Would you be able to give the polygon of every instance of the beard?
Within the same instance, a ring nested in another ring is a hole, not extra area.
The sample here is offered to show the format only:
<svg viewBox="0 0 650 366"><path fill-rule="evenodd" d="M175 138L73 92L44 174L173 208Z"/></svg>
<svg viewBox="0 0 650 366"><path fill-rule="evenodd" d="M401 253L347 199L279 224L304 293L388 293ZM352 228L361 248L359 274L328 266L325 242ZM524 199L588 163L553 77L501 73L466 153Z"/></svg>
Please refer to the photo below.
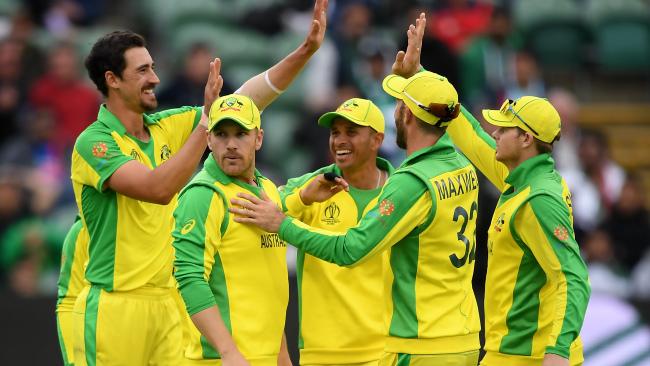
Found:
<svg viewBox="0 0 650 366"><path fill-rule="evenodd" d="M140 102L140 106L144 112L149 113L150 113L156 110L158 106L157 98L156 100L155 98L153 102L148 102L142 101Z"/></svg>
<svg viewBox="0 0 650 366"><path fill-rule="evenodd" d="M396 128L396 143L398 147L402 149L406 149L407 143L405 134L405 130L403 122L403 117L400 112L400 117L395 120Z"/></svg>

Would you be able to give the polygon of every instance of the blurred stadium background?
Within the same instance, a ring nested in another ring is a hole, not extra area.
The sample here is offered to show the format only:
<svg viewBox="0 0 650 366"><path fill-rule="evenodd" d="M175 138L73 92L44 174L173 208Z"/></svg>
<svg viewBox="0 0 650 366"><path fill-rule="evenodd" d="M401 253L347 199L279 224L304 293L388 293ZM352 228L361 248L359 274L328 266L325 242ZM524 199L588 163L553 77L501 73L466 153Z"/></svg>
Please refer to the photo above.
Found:
<svg viewBox="0 0 650 366"><path fill-rule="evenodd" d="M576 232L590 271L593 292L582 334L587 365L650 365L650 215L650 0L393 0L330 0L327 40L298 80L263 114L264 146L258 157L258 167L279 185L289 178L328 163L327 131L316 127L316 118L352 95L373 99L386 114L387 136L381 153L398 165L404 156L394 145L393 100L381 91L381 79L389 72L397 47L404 47L407 22L413 22L418 11L427 11L428 24L421 63L428 69L447 76L459 89L462 103L480 116L480 108L498 106L503 99L528 95L547 96L563 116L562 138L554 152L558 166L572 189ZM77 212L68 175L70 150L78 133L95 118L101 98L88 79L81 62L98 36L114 29L130 29L145 35L162 83L156 90L161 109L183 105L202 105L208 60L215 55L222 58L226 94L282 57L301 42L309 24L312 0L0 0L0 325L0 365L60 365L56 335L54 309L62 239ZM484 247L486 231L498 193L485 180L482 186L477 237L479 250L474 289L482 300L485 263ZM295 350L296 312L293 295L286 324L291 349Z"/></svg>

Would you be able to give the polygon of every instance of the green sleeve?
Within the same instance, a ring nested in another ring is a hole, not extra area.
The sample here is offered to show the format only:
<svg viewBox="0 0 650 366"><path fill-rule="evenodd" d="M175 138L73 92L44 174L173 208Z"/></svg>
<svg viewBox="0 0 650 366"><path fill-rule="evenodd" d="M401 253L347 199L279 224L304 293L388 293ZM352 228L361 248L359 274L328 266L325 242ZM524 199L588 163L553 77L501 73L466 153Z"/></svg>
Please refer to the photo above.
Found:
<svg viewBox="0 0 650 366"><path fill-rule="evenodd" d="M413 175L405 173L398 173L390 177L378 199L378 203L362 217L358 225L344 233L331 232L310 227L295 219L284 219L279 232L281 238L292 245L312 255L329 262L344 266L349 266L359 263L377 253L395 244L409 234L427 218L432 209L431 199L425 184Z"/></svg>
<svg viewBox="0 0 650 366"><path fill-rule="evenodd" d="M453 142L470 161L479 170L502 192L505 188L505 179L509 172L507 167L502 163L497 161L495 154L496 145L494 139L485 132L478 121L463 107L461 107L461 114L447 127L447 132Z"/></svg>
<svg viewBox="0 0 650 366"><path fill-rule="evenodd" d="M186 305L187 312L191 315L215 305L217 305L207 280L204 275L206 271L204 263L204 256L206 237L206 224L212 200L220 198L209 188L202 186L196 186L188 189L180 196L177 208L174 212L175 226L173 233L173 245L175 250L174 275L178 283L179 289Z"/></svg>
<svg viewBox="0 0 650 366"><path fill-rule="evenodd" d="M92 129L88 129L80 135L75 144L72 165L72 179L86 185L94 187L98 191L102 192L104 183L120 166L134 159L129 155L124 154L121 150L111 134L109 130Z"/></svg>
<svg viewBox="0 0 650 366"><path fill-rule="evenodd" d="M590 288L587 267L580 255L579 247L576 241L568 208L557 199L547 194L533 196L523 210L529 211L528 218L524 212L523 223L516 228L516 233L531 250L553 287L557 289L554 297L557 301L557 308L554 312L553 329L550 336L551 341L546 349L546 353L552 353L568 358L572 342L578 337L584 318L590 294Z"/></svg>

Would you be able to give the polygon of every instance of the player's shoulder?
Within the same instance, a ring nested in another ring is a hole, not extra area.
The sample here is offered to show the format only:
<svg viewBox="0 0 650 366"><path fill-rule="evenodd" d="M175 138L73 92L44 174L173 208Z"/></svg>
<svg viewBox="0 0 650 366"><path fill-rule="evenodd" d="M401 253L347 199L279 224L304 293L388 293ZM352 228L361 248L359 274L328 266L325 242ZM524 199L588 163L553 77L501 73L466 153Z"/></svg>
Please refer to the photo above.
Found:
<svg viewBox="0 0 650 366"><path fill-rule="evenodd" d="M89 146L105 139L112 138L112 134L113 130L105 124L99 121L95 121L85 128L80 134L77 138L75 144L75 148Z"/></svg>
<svg viewBox="0 0 650 366"><path fill-rule="evenodd" d="M187 118L193 120L196 116L196 114L201 112L201 107L187 106L175 108L160 111L152 114L148 114L147 117L153 121L158 123L179 118Z"/></svg>

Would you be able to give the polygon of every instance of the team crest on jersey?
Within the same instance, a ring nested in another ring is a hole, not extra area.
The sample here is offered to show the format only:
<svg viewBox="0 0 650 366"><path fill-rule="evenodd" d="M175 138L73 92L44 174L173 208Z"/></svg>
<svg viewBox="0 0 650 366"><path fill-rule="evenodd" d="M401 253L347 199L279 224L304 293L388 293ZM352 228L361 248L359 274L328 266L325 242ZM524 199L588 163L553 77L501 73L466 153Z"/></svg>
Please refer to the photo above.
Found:
<svg viewBox="0 0 650 366"><path fill-rule="evenodd" d="M387 199L383 199L379 205L379 211L381 216L390 216L393 212L395 208L394 203Z"/></svg>
<svg viewBox="0 0 650 366"><path fill-rule="evenodd" d="M234 97L229 97L220 104L220 110L221 112L229 110L240 111L244 104Z"/></svg>
<svg viewBox="0 0 650 366"><path fill-rule="evenodd" d="M504 224L505 224L505 220L504 219L505 213L502 213L497 219L494 226L494 230L497 232L501 232Z"/></svg>
<svg viewBox="0 0 650 366"><path fill-rule="evenodd" d="M340 222L339 218L340 214L340 209L336 203L332 202L327 206L323 212L323 215L321 221L328 225L334 225Z"/></svg>
<svg viewBox="0 0 650 366"><path fill-rule="evenodd" d="M160 156L161 161L164 161L170 158L171 152L171 151L168 145L166 144L162 146Z"/></svg>
<svg viewBox="0 0 650 366"><path fill-rule="evenodd" d="M102 142L98 142L94 144L92 148L92 155L98 158L102 158L105 157L108 150L106 143Z"/></svg>
<svg viewBox="0 0 650 366"><path fill-rule="evenodd" d="M568 239L569 235L567 228L561 225L558 225L554 230L554 236L561 241L565 241Z"/></svg>
<svg viewBox="0 0 650 366"><path fill-rule="evenodd" d="M341 105L342 106L338 109L341 111L353 111L353 106L354 108L359 107L359 106L353 98L352 100L350 100Z"/></svg>

